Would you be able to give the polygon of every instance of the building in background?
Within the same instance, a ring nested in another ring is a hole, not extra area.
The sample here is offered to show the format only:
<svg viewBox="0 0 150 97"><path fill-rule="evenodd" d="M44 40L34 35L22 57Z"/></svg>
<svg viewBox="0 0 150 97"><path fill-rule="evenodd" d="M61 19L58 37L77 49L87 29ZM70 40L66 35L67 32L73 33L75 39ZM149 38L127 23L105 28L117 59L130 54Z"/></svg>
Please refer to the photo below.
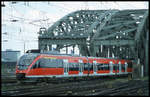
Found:
<svg viewBox="0 0 150 97"><path fill-rule="evenodd" d="M17 62L18 58L19 59L21 52L19 51L14 51L10 49L9 49L5 51L2 51L2 57L1 61L4 62Z"/></svg>

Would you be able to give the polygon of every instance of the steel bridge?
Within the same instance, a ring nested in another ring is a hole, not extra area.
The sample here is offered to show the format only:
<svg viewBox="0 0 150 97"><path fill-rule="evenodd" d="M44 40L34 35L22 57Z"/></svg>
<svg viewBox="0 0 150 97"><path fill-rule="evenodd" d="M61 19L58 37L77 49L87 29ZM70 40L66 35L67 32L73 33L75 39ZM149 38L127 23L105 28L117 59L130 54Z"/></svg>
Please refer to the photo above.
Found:
<svg viewBox="0 0 150 97"><path fill-rule="evenodd" d="M52 25L52 26L47 29L41 29L40 28L38 40L39 38L39 49L42 51L47 51L51 50L52 44L56 44L57 45L56 50L59 50L58 51L62 48L71 46L74 49L75 46L78 45L80 54L84 56L110 57L116 58L127 59L131 59L136 61L136 63L139 58L140 60L140 64L144 65L146 75L148 72L148 63L149 41L149 11L146 9L140 9L136 10L81 10L73 12L63 17Z"/></svg>

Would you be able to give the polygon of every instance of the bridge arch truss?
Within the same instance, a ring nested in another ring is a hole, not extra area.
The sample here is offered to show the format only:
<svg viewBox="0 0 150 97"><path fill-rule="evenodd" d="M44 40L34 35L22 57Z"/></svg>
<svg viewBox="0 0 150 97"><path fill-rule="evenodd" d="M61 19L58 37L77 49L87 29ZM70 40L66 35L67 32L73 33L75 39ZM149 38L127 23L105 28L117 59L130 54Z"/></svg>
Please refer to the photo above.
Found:
<svg viewBox="0 0 150 97"><path fill-rule="evenodd" d="M59 50L58 51L62 48L71 46L74 47L76 46L74 45L78 45L79 49L81 55L86 56L110 57L125 59L131 59L135 60L140 59L140 63L144 65L146 69L148 65L149 39L149 11L146 9L139 9L137 10L81 10L73 12L63 17L52 25L52 26L47 29L39 31L39 49L42 51L46 51L51 50L51 48L52 44L56 44L56 50ZM147 72L149 71L144 71Z"/></svg>

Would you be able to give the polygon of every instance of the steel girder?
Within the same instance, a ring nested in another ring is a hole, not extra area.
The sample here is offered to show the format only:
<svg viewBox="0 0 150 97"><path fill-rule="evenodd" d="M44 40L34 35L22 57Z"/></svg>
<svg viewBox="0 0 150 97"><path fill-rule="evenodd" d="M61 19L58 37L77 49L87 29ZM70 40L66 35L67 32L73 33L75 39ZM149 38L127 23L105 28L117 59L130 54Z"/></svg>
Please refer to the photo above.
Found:
<svg viewBox="0 0 150 97"><path fill-rule="evenodd" d="M138 10L81 10L73 12L65 16L56 22L50 27L44 31L40 31L39 38L39 47L42 51L43 50L49 46L49 51L50 49L52 44L56 44L58 50L66 46L67 45L71 46L78 45L81 54L85 56L94 56L107 57L111 57L126 58L124 59L130 58L135 59L140 58L142 63L147 65L148 61L146 61L147 63L142 62L146 60L147 60L148 54L147 56L148 48L148 43L149 37L146 35L149 33L148 24L148 19L149 15L148 14L148 10L144 9L140 9ZM140 52L140 51L144 49L144 51Z"/></svg>
<svg viewBox="0 0 150 97"><path fill-rule="evenodd" d="M130 54L131 48L136 47L134 46L134 42L135 34L138 26L138 22L140 25L140 23L143 18L143 16L146 10L124 10L122 11L118 11L113 14L109 16L104 20L96 26L98 30L96 30L92 37L91 35L90 48L90 55L95 56L101 56L101 52L100 54L99 51L95 51L95 48L98 48L94 45L100 44L99 45L112 45L119 46L120 49L122 48L122 46L126 45L126 49L130 49L129 52ZM134 56L128 54L128 57L126 54L126 57L120 57L123 58L134 58ZM122 51L118 49L115 50L117 51L111 53L113 53L114 55L115 53L116 52L120 53L124 51L122 49ZM104 51L108 52L108 49L111 50L110 46L109 47L105 47ZM117 40L117 42L115 41L113 40ZM110 41L114 41L112 42L108 42ZM112 54L109 52L110 53L109 55L111 55ZM106 54L108 55L108 53L104 53ZM108 40L110 40L109 41L105 41ZM127 40L128 42L128 43L126 42ZM136 52L131 53L132 54ZM99 48L102 49L104 48ZM120 56L115 56L118 57ZM119 41L119 45L118 43ZM129 40L131 41L128 41Z"/></svg>
<svg viewBox="0 0 150 97"><path fill-rule="evenodd" d="M138 26L136 36L135 34L135 39L137 50L136 48L137 55L136 60L139 59L140 59L140 64L143 65L144 65L144 74L146 75L150 74L148 73L149 71L148 72L149 64L149 60L148 62L149 58L149 13L150 12L146 11L142 20L141 21L141 22Z"/></svg>
<svg viewBox="0 0 150 97"><path fill-rule="evenodd" d="M45 43L49 44L48 43L48 38L47 39L47 41L43 38L47 37L49 37L50 39L52 36L55 41L56 38L53 37L56 37L57 37L57 39L58 40L58 38L62 38L66 39L68 42L68 40L67 36L68 38L69 36L70 40L69 44L72 44L71 41L72 39L73 41L76 37L76 41L78 41L79 37L81 39L85 39L85 38L87 39L90 35L92 33L87 33L88 29L90 26L91 25L96 21L102 17L101 14L104 14L105 16L105 12L108 10L90 10L92 11L84 10L79 10L81 11L77 11L69 14L65 16L61 19L55 23L51 27L46 30L42 32L43 31L38 32L40 33L39 38L39 48L43 47L44 48L44 46L42 46L42 40L45 40ZM89 55L88 53L87 40L84 44L86 45L84 46L83 47L82 43L76 44L79 45L80 51L81 54L86 56ZM57 42L54 43L57 44L57 48L59 48L59 49L64 47L64 45L66 45L66 42L63 42L64 44L59 44L58 41ZM71 45L73 46L75 44Z"/></svg>

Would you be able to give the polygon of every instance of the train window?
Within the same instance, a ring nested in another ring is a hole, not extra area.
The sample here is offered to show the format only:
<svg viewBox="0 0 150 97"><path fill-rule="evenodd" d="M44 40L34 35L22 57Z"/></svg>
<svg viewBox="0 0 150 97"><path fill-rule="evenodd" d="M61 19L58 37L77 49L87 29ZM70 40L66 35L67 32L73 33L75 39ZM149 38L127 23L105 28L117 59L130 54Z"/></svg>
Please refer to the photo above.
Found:
<svg viewBox="0 0 150 97"><path fill-rule="evenodd" d="M93 70L93 64L91 63L83 63L84 70Z"/></svg>
<svg viewBox="0 0 150 97"><path fill-rule="evenodd" d="M110 69L109 64L105 64L105 70L109 70Z"/></svg>
<svg viewBox="0 0 150 97"><path fill-rule="evenodd" d="M79 69L79 64L77 63L69 63L69 70L72 71L78 71Z"/></svg>
<svg viewBox="0 0 150 97"><path fill-rule="evenodd" d="M97 66L98 70L109 70L109 64L98 64Z"/></svg>
<svg viewBox="0 0 150 97"><path fill-rule="evenodd" d="M40 62L38 61L36 61L34 65L33 63L33 67L32 65L31 69L40 68Z"/></svg>
<svg viewBox="0 0 150 97"><path fill-rule="evenodd" d="M121 64L121 70L124 70L125 72L125 64Z"/></svg>
<svg viewBox="0 0 150 97"><path fill-rule="evenodd" d="M54 59L58 62L56 62L57 64L57 68L62 68L63 66L63 60L61 59Z"/></svg>
<svg viewBox="0 0 150 97"><path fill-rule="evenodd" d="M38 55L24 55L20 58L18 66L19 65L30 65L36 57Z"/></svg>
<svg viewBox="0 0 150 97"><path fill-rule="evenodd" d="M132 68L132 62L129 62L128 64L128 68Z"/></svg>
<svg viewBox="0 0 150 97"><path fill-rule="evenodd" d="M104 71L105 70L109 70L109 64L103 64Z"/></svg>
<svg viewBox="0 0 150 97"><path fill-rule="evenodd" d="M88 63L84 63L84 70L88 70Z"/></svg>
<svg viewBox="0 0 150 97"><path fill-rule="evenodd" d="M38 55L23 55L20 59L17 65L18 65L18 69L23 70L28 68L28 67L33 61L37 56Z"/></svg>
<svg viewBox="0 0 150 97"><path fill-rule="evenodd" d="M104 64L97 64L97 69L99 70L103 70L102 65Z"/></svg>
<svg viewBox="0 0 150 97"><path fill-rule="evenodd" d="M119 70L119 64L113 64L113 70Z"/></svg>
<svg viewBox="0 0 150 97"><path fill-rule="evenodd" d="M31 69L40 68L41 67L40 63L41 63L39 59L38 61L34 62L36 63L32 65Z"/></svg>
<svg viewBox="0 0 150 97"><path fill-rule="evenodd" d="M89 63L89 69L90 71L93 70L93 64L91 63Z"/></svg>
<svg viewBox="0 0 150 97"><path fill-rule="evenodd" d="M22 60L21 58L18 65L30 65L31 64L33 60L32 59L24 58Z"/></svg>
<svg viewBox="0 0 150 97"><path fill-rule="evenodd" d="M31 68L31 69L35 69L36 68L36 64L34 64Z"/></svg>
<svg viewBox="0 0 150 97"><path fill-rule="evenodd" d="M51 59L41 58L43 59L39 59L41 69L42 68L62 68L63 66L63 60L61 59Z"/></svg>
<svg viewBox="0 0 150 97"><path fill-rule="evenodd" d="M41 62L38 62L37 64L37 68L40 68L41 66Z"/></svg>

